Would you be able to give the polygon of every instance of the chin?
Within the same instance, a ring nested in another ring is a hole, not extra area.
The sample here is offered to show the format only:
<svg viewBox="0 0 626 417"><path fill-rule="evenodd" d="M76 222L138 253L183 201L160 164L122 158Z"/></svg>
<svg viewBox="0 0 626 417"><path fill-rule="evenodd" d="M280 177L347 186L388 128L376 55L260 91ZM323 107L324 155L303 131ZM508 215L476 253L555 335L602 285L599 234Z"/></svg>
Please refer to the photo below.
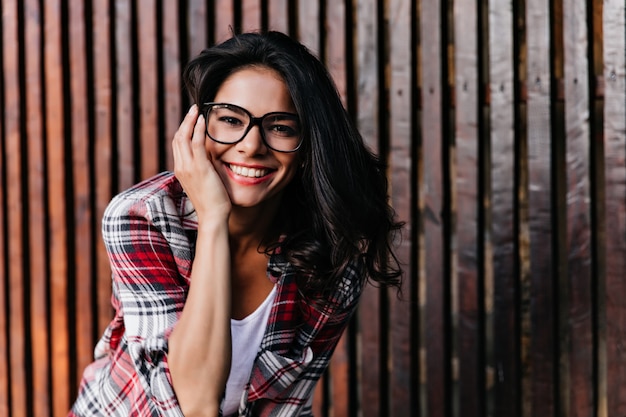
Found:
<svg viewBox="0 0 626 417"><path fill-rule="evenodd" d="M269 194L249 196L239 195L235 194L231 196L231 203L234 207L243 208L259 208L275 202L280 194Z"/></svg>

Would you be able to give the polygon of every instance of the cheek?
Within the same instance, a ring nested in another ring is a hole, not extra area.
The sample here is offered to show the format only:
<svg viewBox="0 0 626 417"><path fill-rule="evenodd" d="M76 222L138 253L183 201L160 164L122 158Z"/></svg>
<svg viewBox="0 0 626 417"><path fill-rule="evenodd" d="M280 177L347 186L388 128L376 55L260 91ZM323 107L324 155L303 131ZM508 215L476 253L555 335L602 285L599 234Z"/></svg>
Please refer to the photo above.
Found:
<svg viewBox="0 0 626 417"><path fill-rule="evenodd" d="M224 146L217 143L213 141L207 137L205 144L206 154L210 161L214 162L220 158L224 151Z"/></svg>
<svg viewBox="0 0 626 417"><path fill-rule="evenodd" d="M282 163L285 168L287 172L289 177L292 178L295 176L299 169L300 164L299 159L294 155L290 158L282 161Z"/></svg>

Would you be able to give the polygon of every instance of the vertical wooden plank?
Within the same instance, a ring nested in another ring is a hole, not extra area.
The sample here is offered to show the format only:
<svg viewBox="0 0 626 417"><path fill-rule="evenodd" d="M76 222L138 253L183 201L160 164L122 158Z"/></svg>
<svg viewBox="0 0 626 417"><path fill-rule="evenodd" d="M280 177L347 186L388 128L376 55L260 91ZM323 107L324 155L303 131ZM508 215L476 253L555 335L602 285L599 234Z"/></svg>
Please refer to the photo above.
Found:
<svg viewBox="0 0 626 417"><path fill-rule="evenodd" d="M326 376L330 387L326 401L330 408L321 412L321 415L328 413L332 415L341 416L349 416L349 397L348 393L349 388L348 371L349 356L348 349L348 334L346 331L342 336L331 359L331 362Z"/></svg>
<svg viewBox="0 0 626 417"><path fill-rule="evenodd" d="M329 2L326 6L325 27L326 32L325 35L326 43L325 47L326 55L323 59L334 80L345 108L347 102L346 69L346 46L345 29L346 11L343 2Z"/></svg>
<svg viewBox="0 0 626 417"><path fill-rule="evenodd" d="M298 20L297 24L298 30L298 40L302 43L313 53L318 57L320 46L319 18L320 8L318 1L304 0L298 0L297 4ZM356 37L356 30L354 34Z"/></svg>
<svg viewBox="0 0 626 417"><path fill-rule="evenodd" d="M606 200L604 190L605 184L604 141L604 72L603 49L603 2L587 2L587 25L589 36L588 56L589 60L588 72L590 119L590 194L592 201L590 208L592 241L590 246L593 262L591 273L591 302L592 314L591 322L593 358L592 363L594 375L593 412L595 417L608 417L607 400L607 394L606 330L607 326L606 309L606 237L605 208Z"/></svg>
<svg viewBox="0 0 626 417"><path fill-rule="evenodd" d="M207 0L188 0L186 13L187 19L187 28L181 28L185 31L188 41L189 48L188 53L189 57L194 57L207 47L209 42L208 33L212 28L207 27ZM171 3L173 2L166 1L164 3Z"/></svg>
<svg viewBox="0 0 626 417"><path fill-rule="evenodd" d="M516 291L518 274L516 266L515 205L515 172L513 66L513 41L512 37L513 25L511 5L508 0L496 0L489 4L489 48L490 52L491 132L491 205L492 209L491 240L493 251L494 302L493 309L493 357L496 376L493 395L494 403L494 414L498 416L519 416L519 398L518 382L521 376L517 365L520 353L517 332L518 326L517 305L518 295Z"/></svg>
<svg viewBox="0 0 626 417"><path fill-rule="evenodd" d="M288 13L288 0L268 0L268 29L271 30L279 31L284 33L288 33L289 22Z"/></svg>
<svg viewBox="0 0 626 417"><path fill-rule="evenodd" d="M476 4L470 3L460 3L454 2L455 83L455 133L456 153L454 185L455 189L454 197L457 221L455 231L457 272L453 290L458 311L456 327L456 354L458 358L458 371L457 378L458 394L455 415L470 416L485 416L483 365L482 356L482 306L480 302L480 238L478 218L479 188L479 166L478 105L478 20Z"/></svg>
<svg viewBox="0 0 626 417"><path fill-rule="evenodd" d="M235 26L233 0L214 0L214 13L215 17L214 34L215 43L220 43L226 40L232 36L231 28Z"/></svg>
<svg viewBox="0 0 626 417"><path fill-rule="evenodd" d="M159 172L159 133L158 112L157 108L158 98L157 90L158 86L157 79L157 72L159 64L157 57L157 44L156 19L157 9L156 0L143 0L138 11L137 19L138 31L138 44L142 46L138 48L138 64L140 77L137 81L139 85L139 123L141 166L141 179L149 178Z"/></svg>
<svg viewBox="0 0 626 417"><path fill-rule="evenodd" d="M554 250L556 268L555 277L556 307L557 311L555 336L557 341L558 369L555 386L556 391L555 412L556 416L569 416L569 388L570 384L569 371L569 344L567 324L569 298L568 293L568 280L566 263L567 259L566 230L566 189L566 141L564 90L564 45L563 16L563 0L555 0L550 4L551 12L551 74L553 82L551 88L552 110L551 114L553 119L551 124L553 136L552 140L553 160L554 167L553 171L554 216L554 232L557 237L558 246Z"/></svg>
<svg viewBox="0 0 626 417"><path fill-rule="evenodd" d="M261 28L261 0L242 0L242 21L241 26L243 32L255 31L259 31Z"/></svg>
<svg viewBox="0 0 626 417"><path fill-rule="evenodd" d="M9 288L8 258L7 254L10 238L7 228L8 223L7 202L7 184L5 136L5 115L3 110L0 114L0 233L0 341L0 361L6 364L10 364L9 355L9 344L8 337L9 333L7 325L8 309L8 294L6 290ZM10 383L9 378L9 366L2 366L0 369L0 415L9 416L9 400L10 394L9 387ZM0 68L4 68L3 62L5 58L3 50L0 56ZM4 90L0 90L2 103L5 103ZM0 1L0 9L5 6Z"/></svg>
<svg viewBox="0 0 626 417"><path fill-rule="evenodd" d="M326 375L323 375L318 382L315 388L313 396L312 408L312 412L314 416L322 416L326 414L324 405L326 400L325 395L325 383Z"/></svg>
<svg viewBox="0 0 626 417"><path fill-rule="evenodd" d="M590 107L591 111L590 120L591 170L590 177L591 183L591 195L594 201L591 207L593 241L591 245L591 250L594 261L592 272L592 292L593 296L592 305L593 358L594 376L594 417L608 417L607 400L607 372L606 339L607 320L606 313L606 237L605 208L606 200L604 191L605 183L604 140L604 90L603 13L603 2L588 2L588 28L590 35L589 59Z"/></svg>
<svg viewBox="0 0 626 417"><path fill-rule="evenodd" d="M518 341L519 349L519 379L518 383L519 399L519 414L523 417L531 417L531 395L530 370L531 312L531 291L528 204L528 155L527 112L527 92L526 88L527 72L527 55L525 9L526 5L525 0L514 2L513 8L514 76L514 87L515 107L514 111L515 129L515 190L517 247L516 254L518 264L518 321L519 337Z"/></svg>
<svg viewBox="0 0 626 417"><path fill-rule="evenodd" d="M163 63L164 89L163 95L165 103L164 107L165 129L165 137L166 169L173 170L173 161L171 141L182 119L182 108L181 97L182 93L181 66L181 54L179 50L179 25L178 21L179 7L178 2L162 2L163 12Z"/></svg>
<svg viewBox="0 0 626 417"><path fill-rule="evenodd" d="M442 5L440 0L422 3L420 26L421 52L422 94L423 164L422 183L419 185L422 215L425 286L424 291L425 302L421 336L425 352L423 368L425 373L426 415L443 416L448 408L448 388L446 384L447 355L445 318L446 314L445 274L444 211L444 200L443 143L442 126L444 119L442 112L442 57L446 52L442 47L441 25L445 17L441 15Z"/></svg>
<svg viewBox="0 0 626 417"><path fill-rule="evenodd" d="M410 299L412 279L415 275L411 269L412 241L412 201L414 193L412 175L412 148L413 110L411 78L412 66L411 33L411 0L394 0L389 3L388 16L389 55L390 61L390 108L391 112L390 135L390 168L391 200L399 219L405 222L405 227L397 254L404 269L402 299L397 298L395 292L390 292L390 353L391 357L390 376L391 416L404 417L412 415L410 399L412 395L411 372L412 343L409 330L411 318Z"/></svg>
<svg viewBox="0 0 626 417"><path fill-rule="evenodd" d="M555 323L556 311L552 301L555 293L553 274L555 270L552 247L555 238L552 221L553 211L552 162L550 96L551 89L550 60L549 5L541 0L526 0L527 4L526 14L528 55L527 68L528 75L526 85L528 93L527 113L528 133L529 210L531 283L531 327L530 363L531 397L530 409L533 415L552 416L555 409L555 376L558 363L555 354Z"/></svg>
<svg viewBox="0 0 626 417"><path fill-rule="evenodd" d="M379 29L377 25L377 14L374 2L368 1L357 1L356 10L357 61L356 65L357 79L357 125L365 141L374 152L378 151L379 126L378 121L379 106L378 87L378 76L379 58L375 52L378 48L377 33ZM381 366L380 349L379 343L381 326L379 313L380 305L379 296L380 290L371 286L367 286L361 298L358 316L360 340L359 351L359 364L361 379L359 408L362 413L363 417L373 417L381 415L381 401L379 384L384 371Z"/></svg>
<svg viewBox="0 0 626 417"><path fill-rule="evenodd" d="M606 263L605 298L598 301L605 304L606 328L606 340L604 346L599 346L606 351L606 393L601 392L600 402L604 402L609 416L626 415L626 350L622 347L626 338L626 304L623 296L626 292L626 282L623 277L626 270L626 240L624 236L626 229L626 109L626 61L624 51L626 47L626 18L623 0L608 0L603 3L604 61L604 83L605 104L604 108L605 168L605 226Z"/></svg>
<svg viewBox="0 0 626 417"><path fill-rule="evenodd" d="M87 76L86 56L85 11L82 2L71 2L68 7L70 69L71 117L70 135L72 142L72 200L74 216L73 223L67 226L72 232L72 246L68 248L73 253L75 299L74 299L76 339L75 341L76 357L72 359L77 368L76 382L80 380L84 367L92 361L94 344L92 323L92 307L89 301L93 290L92 283L92 243L91 228L92 216L91 205L90 162L88 121ZM71 386L72 393L77 390L78 386Z"/></svg>
<svg viewBox="0 0 626 417"><path fill-rule="evenodd" d="M0 184L2 184L0 191L0 300L1 305L0 316L0 361L6 364L10 364L9 355L9 348L7 320L8 293L4 290L9 287L8 260L6 254L8 250L9 238L5 225L7 224L7 213L6 182L7 178L5 168L6 164L5 157L6 153L4 143L4 114L0 114ZM9 378L9 366L4 366L0 368L0 415L9 416L9 400L10 394L9 387L10 383Z"/></svg>
<svg viewBox="0 0 626 417"><path fill-rule="evenodd" d="M94 116L95 132L94 157L95 183L95 227L97 239L96 253L97 261L97 327L96 337L100 336L112 317L112 309L110 301L111 291L111 279L108 258L101 235L101 219L112 193L112 137L114 130L112 126L112 115L116 110L112 104L112 87L110 31L110 25L115 16L111 16L112 7L109 0L93 1L92 21L93 27L93 42L94 98L95 112Z"/></svg>
<svg viewBox="0 0 626 417"><path fill-rule="evenodd" d="M117 190L127 189L135 183L135 150L134 143L135 139L134 124L139 121L134 120L133 113L134 100L132 67L135 61L132 50L132 39L131 5L130 0L114 0L115 12L115 49L116 55L115 59L116 83L116 125L117 156L116 154L118 177Z"/></svg>
<svg viewBox="0 0 626 417"><path fill-rule="evenodd" d="M591 313L592 309L591 291L592 285L590 196L590 169L588 63L587 51L588 43L586 4L585 0L572 0L563 3L563 29L565 65L565 126L567 134L566 157L567 181L566 209L567 225L567 268L569 303L567 330L569 334L569 366L570 376L569 415L573 417L593 416L593 349Z"/></svg>
<svg viewBox="0 0 626 417"><path fill-rule="evenodd" d="M10 319L9 355L10 377L9 383L11 411L14 415L28 415L27 392L26 347L26 326L24 314L24 284L26 277L24 273L24 242L27 238L24 234L23 225L24 201L22 175L25 168L22 165L22 141L25 140L20 129L22 93L19 88L20 82L18 27L18 2L6 0L3 4L3 47L5 102L4 115L5 151L10 157L6 158L7 192L7 231L10 241L8 246L9 272L8 300Z"/></svg>
<svg viewBox="0 0 626 417"><path fill-rule="evenodd" d="M65 189L66 173L65 168L67 161L65 151L65 119L63 98L64 94L64 87L62 53L62 16L60 0L45 1L44 13L45 31L44 59L46 94L45 110L46 114L48 198L49 218L50 275L51 307L51 320L52 338L51 357L53 404L52 411L54 415L63 415L69 407L69 380L68 296L68 262L67 233Z"/></svg>
<svg viewBox="0 0 626 417"><path fill-rule="evenodd" d="M30 308L31 344L33 365L32 370L32 397L33 415L50 415L49 374L50 365L48 357L48 346L50 334L48 327L48 300L47 257L45 206L45 185L46 177L44 159L43 142L42 97L43 97L41 52L42 12L39 1L28 0L24 2L25 18L25 51L26 89L25 95L27 114L28 177L29 201L28 223L29 227L30 299Z"/></svg>

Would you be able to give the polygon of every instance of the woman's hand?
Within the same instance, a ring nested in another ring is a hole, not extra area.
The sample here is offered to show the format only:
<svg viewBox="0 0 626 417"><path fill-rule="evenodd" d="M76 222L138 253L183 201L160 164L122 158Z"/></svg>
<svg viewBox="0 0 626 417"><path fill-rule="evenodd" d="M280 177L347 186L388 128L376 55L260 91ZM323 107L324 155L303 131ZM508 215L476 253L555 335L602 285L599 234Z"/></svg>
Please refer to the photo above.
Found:
<svg viewBox="0 0 626 417"><path fill-rule="evenodd" d="M198 106L194 104L186 115L174 137L172 144L174 161L174 172L191 201L198 215L199 221L206 219L222 220L228 217L231 209L231 201L221 179L215 170L206 149L205 120L203 116L199 114Z"/></svg>

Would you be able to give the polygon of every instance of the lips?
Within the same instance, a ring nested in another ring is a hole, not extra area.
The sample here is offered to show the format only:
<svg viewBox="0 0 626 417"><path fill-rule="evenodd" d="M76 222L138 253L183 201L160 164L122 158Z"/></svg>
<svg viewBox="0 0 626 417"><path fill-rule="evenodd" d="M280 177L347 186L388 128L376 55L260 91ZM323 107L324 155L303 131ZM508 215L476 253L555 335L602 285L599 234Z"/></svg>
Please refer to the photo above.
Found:
<svg viewBox="0 0 626 417"><path fill-rule="evenodd" d="M231 171L237 175L249 178L260 178L265 176L271 171L266 168L260 168L248 167L231 164L227 165Z"/></svg>

